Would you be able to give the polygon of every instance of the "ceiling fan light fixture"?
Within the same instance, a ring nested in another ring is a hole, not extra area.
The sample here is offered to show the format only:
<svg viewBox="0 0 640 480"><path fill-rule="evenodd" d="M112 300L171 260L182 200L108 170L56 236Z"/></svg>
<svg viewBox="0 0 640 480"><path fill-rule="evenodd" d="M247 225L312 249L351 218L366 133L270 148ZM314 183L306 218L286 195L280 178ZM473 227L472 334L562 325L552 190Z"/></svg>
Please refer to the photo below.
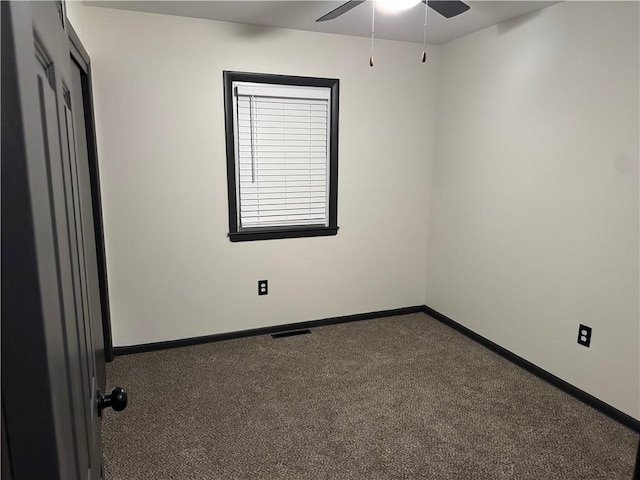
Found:
<svg viewBox="0 0 640 480"><path fill-rule="evenodd" d="M422 0L375 0L376 5L379 10L384 13L397 13L411 8L418 4Z"/></svg>

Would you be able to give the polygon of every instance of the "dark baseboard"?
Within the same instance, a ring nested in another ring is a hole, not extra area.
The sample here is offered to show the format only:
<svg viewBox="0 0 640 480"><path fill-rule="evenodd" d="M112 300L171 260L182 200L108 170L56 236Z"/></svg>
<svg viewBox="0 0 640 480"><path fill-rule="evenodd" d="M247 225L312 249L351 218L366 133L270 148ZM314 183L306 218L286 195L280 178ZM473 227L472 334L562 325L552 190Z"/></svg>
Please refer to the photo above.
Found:
<svg viewBox="0 0 640 480"><path fill-rule="evenodd" d="M308 321L252 329L183 339L128 346L114 347L113 354L117 356L161 350L227 340L251 336L279 333L294 330L365 320L415 313L424 312L424 306L415 306L402 308L358 314Z"/></svg>
<svg viewBox="0 0 640 480"><path fill-rule="evenodd" d="M466 336L560 389L573 396L611 418L640 433L640 421L589 394L519 356L458 323L426 305L410 307L308 321L287 324L183 339L137 345L117 347L113 348L113 354L117 356L175 348L227 340L251 336L271 334L316 327L393 316L402 315L421 312L460 332Z"/></svg>
<svg viewBox="0 0 640 480"><path fill-rule="evenodd" d="M526 370L580 400L586 404L635 431L640 433L640 421L589 394L530 362L495 343L467 328L437 311L425 305L423 312L429 316L454 329L460 332L466 336Z"/></svg>
<svg viewBox="0 0 640 480"><path fill-rule="evenodd" d="M639 440L637 453L636 456L636 463L634 471L634 475L633 480L640 480L640 440Z"/></svg>

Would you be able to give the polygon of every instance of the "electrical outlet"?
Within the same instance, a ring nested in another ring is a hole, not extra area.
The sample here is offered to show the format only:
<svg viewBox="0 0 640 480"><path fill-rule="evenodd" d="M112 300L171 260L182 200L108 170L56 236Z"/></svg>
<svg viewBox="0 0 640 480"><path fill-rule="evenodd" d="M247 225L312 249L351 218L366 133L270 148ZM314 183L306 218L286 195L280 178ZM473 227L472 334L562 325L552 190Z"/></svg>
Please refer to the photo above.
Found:
<svg viewBox="0 0 640 480"><path fill-rule="evenodd" d="M582 345L588 347L590 346L591 336L592 331L591 327L590 327L580 324L579 327L578 338L577 342Z"/></svg>
<svg viewBox="0 0 640 480"><path fill-rule="evenodd" d="M268 293L268 281L266 280L259 280L258 283L258 295L267 295Z"/></svg>

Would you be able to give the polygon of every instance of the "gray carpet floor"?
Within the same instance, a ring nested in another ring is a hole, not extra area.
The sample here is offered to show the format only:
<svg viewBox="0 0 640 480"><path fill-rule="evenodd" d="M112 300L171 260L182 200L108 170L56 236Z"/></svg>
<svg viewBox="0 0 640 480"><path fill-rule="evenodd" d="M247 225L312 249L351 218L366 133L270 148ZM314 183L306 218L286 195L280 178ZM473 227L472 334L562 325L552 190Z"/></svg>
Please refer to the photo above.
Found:
<svg viewBox="0 0 640 480"><path fill-rule="evenodd" d="M107 368L108 385L128 388L129 406L121 413L106 411L103 422L106 479L450 479L602 479L631 480L639 435L422 313L315 328L311 334L275 339L267 335L116 358Z"/></svg>

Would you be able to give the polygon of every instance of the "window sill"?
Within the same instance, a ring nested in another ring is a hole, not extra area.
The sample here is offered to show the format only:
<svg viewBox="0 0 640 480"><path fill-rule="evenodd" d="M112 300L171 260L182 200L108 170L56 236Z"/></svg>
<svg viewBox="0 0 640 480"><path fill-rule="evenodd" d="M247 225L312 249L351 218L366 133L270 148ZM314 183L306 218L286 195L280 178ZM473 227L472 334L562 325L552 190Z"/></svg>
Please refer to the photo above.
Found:
<svg viewBox="0 0 640 480"><path fill-rule="evenodd" d="M337 234L339 227L303 227L293 228L288 227L284 228L266 230L264 229L247 230L240 232L229 233L228 236L231 242L253 241L289 238L297 238L323 236L333 236Z"/></svg>

